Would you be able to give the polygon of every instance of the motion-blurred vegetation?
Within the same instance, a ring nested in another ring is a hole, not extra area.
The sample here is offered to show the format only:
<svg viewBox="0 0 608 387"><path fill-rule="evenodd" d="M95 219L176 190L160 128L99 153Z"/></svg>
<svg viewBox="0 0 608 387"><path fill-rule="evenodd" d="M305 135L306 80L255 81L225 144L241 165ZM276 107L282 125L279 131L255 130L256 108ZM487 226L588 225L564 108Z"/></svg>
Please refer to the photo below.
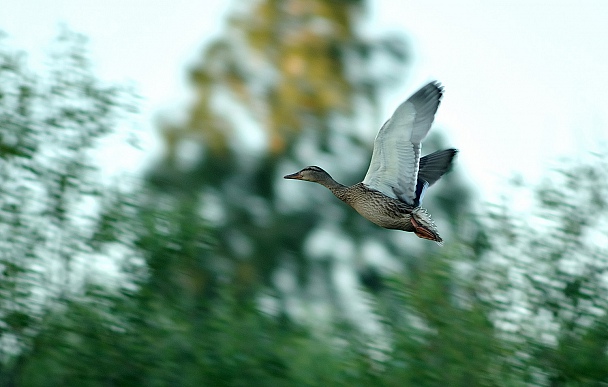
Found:
<svg viewBox="0 0 608 387"><path fill-rule="evenodd" d="M251 3L230 15L225 34L210 45L190 72L196 97L184 122L165 123L161 129L167 151L140 181L134 177L119 186L102 185L93 155L100 142L133 110L134 96L126 88L102 83L93 76L82 36L64 30L56 41L48 73L36 74L27 69L23 55L0 45L0 386L199 386L377 385L382 386L575 386L608 384L608 277L608 157L597 155L584 162L566 162L535 187L513 187L503 202L474 213L469 206L470 191L454 172L430 191L427 204L437 216L448 243L442 248L405 234L377 228L314 185L284 183L280 176L310 164L321 164L346 183L363 177L380 119L377 112L383 90L405 74L410 53L402 38L362 36L358 27L364 1L267 0ZM425 149L443 146L441 138L435 135ZM521 207L519 196L527 197L528 206Z"/></svg>

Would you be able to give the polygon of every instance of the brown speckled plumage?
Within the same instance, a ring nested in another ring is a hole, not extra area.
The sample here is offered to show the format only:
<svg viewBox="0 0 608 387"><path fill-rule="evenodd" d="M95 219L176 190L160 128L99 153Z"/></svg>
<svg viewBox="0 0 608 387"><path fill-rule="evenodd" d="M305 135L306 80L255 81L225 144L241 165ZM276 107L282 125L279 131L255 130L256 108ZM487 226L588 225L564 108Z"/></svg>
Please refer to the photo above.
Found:
<svg viewBox="0 0 608 387"><path fill-rule="evenodd" d="M330 189L334 195L352 207L361 215L379 226L390 229L397 229L407 231L415 231L410 220L412 208L399 200L388 197L378 191L369 189L362 183L358 183L350 187L343 186L336 189Z"/></svg>

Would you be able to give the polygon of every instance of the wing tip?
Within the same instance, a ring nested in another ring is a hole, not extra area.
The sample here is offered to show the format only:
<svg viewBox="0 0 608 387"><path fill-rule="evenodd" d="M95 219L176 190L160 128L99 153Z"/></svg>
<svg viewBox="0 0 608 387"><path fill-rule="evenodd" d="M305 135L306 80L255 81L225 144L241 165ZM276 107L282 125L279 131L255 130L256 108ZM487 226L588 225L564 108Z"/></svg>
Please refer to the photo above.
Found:
<svg viewBox="0 0 608 387"><path fill-rule="evenodd" d="M443 85L438 81L434 80L424 85L407 100L417 105L417 109L420 109L433 116L436 112L440 104L443 97L444 89Z"/></svg>
<svg viewBox="0 0 608 387"><path fill-rule="evenodd" d="M433 80L429 82L424 86L420 89L426 89L426 88L434 90L439 94L440 99L443 95L445 88L440 81L436 80Z"/></svg>

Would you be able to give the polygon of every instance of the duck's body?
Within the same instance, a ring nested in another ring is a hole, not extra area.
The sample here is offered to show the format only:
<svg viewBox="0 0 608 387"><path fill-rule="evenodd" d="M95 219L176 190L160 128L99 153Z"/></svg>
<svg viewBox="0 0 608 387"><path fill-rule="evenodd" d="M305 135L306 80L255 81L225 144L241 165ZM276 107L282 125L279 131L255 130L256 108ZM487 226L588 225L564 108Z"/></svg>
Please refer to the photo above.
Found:
<svg viewBox="0 0 608 387"><path fill-rule="evenodd" d="M435 225L427 211L420 206L426 189L447 172L457 151L453 149L442 150L420 158L421 142L429 130L442 95L442 89L438 82L432 82L421 89L400 106L391 118L384 124L375 140L374 149L369 169L363 181L351 186L345 186L337 182L324 170L315 166L307 167L296 173L284 177L288 179L295 179L316 182L326 187L338 198L351 206L365 218L384 228L413 232L421 238L442 242Z"/></svg>
<svg viewBox="0 0 608 387"><path fill-rule="evenodd" d="M390 229L397 229L407 231L413 231L412 225L410 219L412 209L404 203L398 200L386 196L380 192L375 190L371 190L362 183L358 183L350 187L339 184L336 186L328 187L335 196L355 209L361 215L379 226Z"/></svg>

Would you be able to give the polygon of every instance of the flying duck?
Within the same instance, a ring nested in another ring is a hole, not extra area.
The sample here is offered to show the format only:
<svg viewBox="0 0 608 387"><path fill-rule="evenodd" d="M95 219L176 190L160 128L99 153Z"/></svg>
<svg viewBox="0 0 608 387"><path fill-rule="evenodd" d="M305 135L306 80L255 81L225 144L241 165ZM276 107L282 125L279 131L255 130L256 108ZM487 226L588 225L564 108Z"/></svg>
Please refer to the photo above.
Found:
<svg viewBox="0 0 608 387"><path fill-rule="evenodd" d="M309 166L295 173L284 176L285 179L294 179L314 182L325 186L338 198L352 207L362 216L381 227L413 232L419 237L441 243L442 239L439 235L435 224L426 210L420 206L426 190L448 171L457 149L444 149L420 158L421 144L430 129L443 94L443 88L439 82L434 81L427 84L398 106L391 118L386 121L375 138L374 147L370 165L363 181L348 187L337 182L324 170L316 166Z"/></svg>

